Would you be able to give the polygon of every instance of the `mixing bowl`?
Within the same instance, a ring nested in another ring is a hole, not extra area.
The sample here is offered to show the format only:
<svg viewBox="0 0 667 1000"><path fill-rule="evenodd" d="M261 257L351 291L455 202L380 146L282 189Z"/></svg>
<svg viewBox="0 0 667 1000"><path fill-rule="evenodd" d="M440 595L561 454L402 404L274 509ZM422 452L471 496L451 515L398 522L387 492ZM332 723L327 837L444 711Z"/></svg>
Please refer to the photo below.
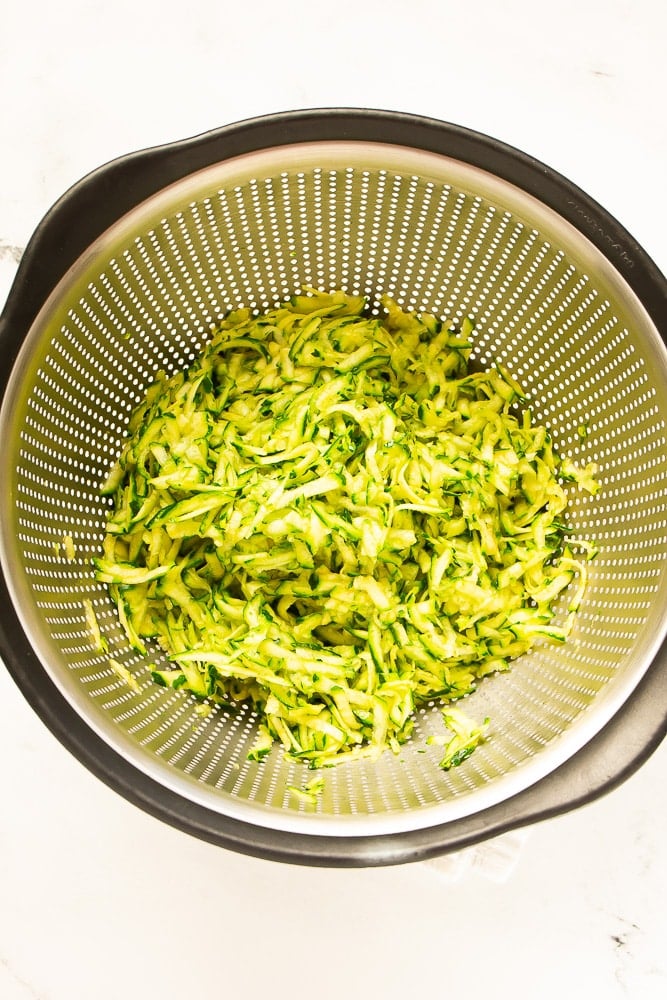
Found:
<svg viewBox="0 0 667 1000"><path fill-rule="evenodd" d="M88 768L138 806L192 834L245 853L306 864L388 865L438 855L592 800L631 774L662 740L666 726L664 643L667 620L667 351L667 285L638 243L591 198L550 168L501 142L451 124L392 112L328 109L282 114L234 124L191 139L121 157L78 182L47 214L26 250L0 321L2 408L1 593L0 653L18 685L43 721ZM486 678L465 702L472 716L491 718L490 737L461 765L444 772L428 739L442 724L438 704L421 707L411 742L376 761L357 761L326 770L323 790L312 802L289 791L309 776L276 748L261 763L247 759L259 722L251 706L201 714L191 697L153 684L150 671L167 664L157 647L143 657L128 645L105 587L96 581L91 561L99 551L109 504L99 489L119 453L130 414L158 371L183 369L198 355L217 320L233 308L265 311L306 286L366 295L372 309L388 294L406 308L475 322L474 365L502 363L527 391L535 418L547 424L560 454L599 466L600 491L571 499L568 521L574 534L599 546L573 633L564 645L542 644L515 661L510 672ZM109 651L93 646L86 608L93 608ZM130 687L109 657L139 681Z"/></svg>

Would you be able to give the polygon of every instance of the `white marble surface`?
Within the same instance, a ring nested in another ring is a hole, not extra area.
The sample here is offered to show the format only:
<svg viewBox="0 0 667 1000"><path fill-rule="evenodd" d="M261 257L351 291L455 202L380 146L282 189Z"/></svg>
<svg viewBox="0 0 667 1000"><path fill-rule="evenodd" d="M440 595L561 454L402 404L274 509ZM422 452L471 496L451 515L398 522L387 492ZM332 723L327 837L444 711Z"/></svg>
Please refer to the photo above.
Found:
<svg viewBox="0 0 667 1000"><path fill-rule="evenodd" d="M667 746L663 745L640 771L612 794L578 811L531 828L527 835L448 859L444 864L355 871L306 869L246 858L196 841L139 812L92 777L49 735L0 668L0 997L4 1000L171 1000L228 997L351 997L458 996L558 1000L565 996L654 1000L667 996L667 850ZM556 5L533 0L410 0L339 0L334 4L203 1L182 5L141 0L40 2L5 0L0 35L0 301L4 301L21 250L44 212L69 185L98 164L129 150L191 135L247 116L292 108L341 105L391 108L431 115L481 130L519 146L565 173L608 208L667 271L667 219L663 195L667 158L665 117L667 10L663 0L563 0Z"/></svg>

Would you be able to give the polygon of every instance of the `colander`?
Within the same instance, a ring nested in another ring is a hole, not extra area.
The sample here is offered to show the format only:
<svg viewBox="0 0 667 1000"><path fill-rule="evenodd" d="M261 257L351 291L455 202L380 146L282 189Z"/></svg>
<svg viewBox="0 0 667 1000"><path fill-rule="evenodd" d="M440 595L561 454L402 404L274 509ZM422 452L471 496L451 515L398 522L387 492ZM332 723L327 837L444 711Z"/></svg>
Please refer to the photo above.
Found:
<svg viewBox="0 0 667 1000"><path fill-rule="evenodd" d="M77 183L46 216L26 251L1 320L2 359L1 656L41 719L86 766L134 803L185 831L241 852L304 864L377 865L424 859L574 807L612 788L643 762L664 736L666 725L664 643L667 620L667 292L664 278L631 236L595 202L554 171L509 146L452 124L391 112L333 109L263 117L115 160ZM413 739L399 753L328 769L315 802L290 792L313 776L275 748L262 763L247 760L258 722L251 707L202 715L188 695L154 685L150 671L164 662L157 648L143 659L127 645L104 587L94 581L91 563L103 536L108 504L99 489L120 449L130 413L158 371L182 369L199 353L216 321L232 308L268 309L304 286L364 294L373 308L386 293L407 309L428 311L451 320L475 317L474 365L503 363L528 392L536 419L548 424L560 454L599 465L600 493L572 498L569 520L576 537L595 540L599 550L573 634L565 645L543 644L515 662L511 671L485 679L465 702L466 713L491 720L490 737L461 765L445 772L437 766L441 751L426 740L443 725L437 704L419 709ZM110 650L103 654L92 645L84 602L91 602ZM136 691L110 665L110 655L140 682Z"/></svg>

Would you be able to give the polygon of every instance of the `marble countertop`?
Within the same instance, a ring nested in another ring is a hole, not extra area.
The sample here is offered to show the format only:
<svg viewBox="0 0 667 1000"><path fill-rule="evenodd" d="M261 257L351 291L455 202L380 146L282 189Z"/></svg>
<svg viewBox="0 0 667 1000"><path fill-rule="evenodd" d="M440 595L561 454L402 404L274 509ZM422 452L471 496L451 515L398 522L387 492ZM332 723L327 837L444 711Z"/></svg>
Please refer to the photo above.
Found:
<svg viewBox="0 0 667 1000"><path fill-rule="evenodd" d="M361 870L309 869L244 857L195 840L138 811L94 778L45 730L0 664L0 996L5 1000L170 1000L257 996L338 998L466 995L548 1000L593 995L601 1000L656 1000L667 995L667 781L667 744L617 790L584 808L436 863ZM666 272L667 220L663 199L667 152L665 120L667 8L662 0L564 0L556 6L533 0L472 0L465 4L442 0L340 0L335 4L200 1L177 9L154 0L30 2L7 0L0 39L0 303L4 302L23 249L43 214L69 186L94 167L124 152L188 136L256 114L306 107L345 106L385 108L429 115L480 130L523 149L565 174L615 215Z"/></svg>

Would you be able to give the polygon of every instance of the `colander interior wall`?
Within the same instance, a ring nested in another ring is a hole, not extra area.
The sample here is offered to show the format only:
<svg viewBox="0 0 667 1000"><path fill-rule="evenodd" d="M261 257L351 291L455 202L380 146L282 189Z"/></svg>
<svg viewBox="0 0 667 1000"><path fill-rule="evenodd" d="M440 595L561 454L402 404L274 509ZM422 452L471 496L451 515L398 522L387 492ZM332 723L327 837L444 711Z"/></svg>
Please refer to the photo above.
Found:
<svg viewBox="0 0 667 1000"><path fill-rule="evenodd" d="M3 475L10 488L3 500L2 565L25 629L48 672L65 696L108 743L150 776L214 810L275 828L331 834L389 832L444 822L491 804L546 775L580 747L617 711L648 667L665 630L667 368L664 347L647 313L604 256L558 216L515 187L476 168L420 151L360 142L309 143L242 156L198 172L148 200L105 233L69 271L37 318L17 363L2 413ZM602 489L595 498L573 493L569 517L574 537L595 540L600 548L574 634L566 646L543 645L517 662L511 672L484 681L466 703L471 715L491 717L491 738L462 766L445 773L436 766L441 752L425 740L443 725L436 705L419 710L414 738L398 755L331 769L315 808L295 797L288 788L307 780L302 768L275 751L263 764L246 761L257 723L251 709L200 716L189 697L153 685L149 672L162 658L156 649L144 660L126 644L104 588L94 582L90 562L103 537L107 504L98 490L119 451L130 413L158 370L175 371L193 360L221 315L238 306L263 311L304 286L366 294L374 309L386 293L406 308L429 311L447 319L476 318L474 364L491 365L498 358L526 388L535 417L548 424L560 453L599 464ZM135 693L110 667L108 657L92 648L83 601L92 601L112 656L136 674L142 689ZM74 540L74 559L67 557L65 536Z"/></svg>

